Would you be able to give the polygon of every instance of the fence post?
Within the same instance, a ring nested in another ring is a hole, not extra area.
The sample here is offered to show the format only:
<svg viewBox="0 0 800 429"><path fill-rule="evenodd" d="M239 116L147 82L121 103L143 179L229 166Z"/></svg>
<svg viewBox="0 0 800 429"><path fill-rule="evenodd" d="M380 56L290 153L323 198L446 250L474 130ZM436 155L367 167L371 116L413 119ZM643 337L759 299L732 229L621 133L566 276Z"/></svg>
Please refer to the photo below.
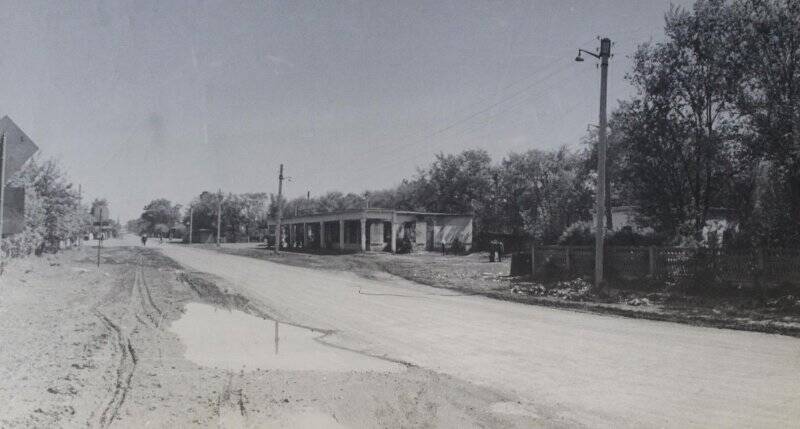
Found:
<svg viewBox="0 0 800 429"><path fill-rule="evenodd" d="M569 246L565 246L565 269L568 275L569 274L571 273L571 253L570 251L571 247Z"/></svg>
<svg viewBox="0 0 800 429"><path fill-rule="evenodd" d="M535 244L531 244L531 276L533 277L535 274Z"/></svg>
<svg viewBox="0 0 800 429"><path fill-rule="evenodd" d="M655 278L655 257L656 255L655 250L655 246L650 246L648 250L649 260L649 274L651 278Z"/></svg>

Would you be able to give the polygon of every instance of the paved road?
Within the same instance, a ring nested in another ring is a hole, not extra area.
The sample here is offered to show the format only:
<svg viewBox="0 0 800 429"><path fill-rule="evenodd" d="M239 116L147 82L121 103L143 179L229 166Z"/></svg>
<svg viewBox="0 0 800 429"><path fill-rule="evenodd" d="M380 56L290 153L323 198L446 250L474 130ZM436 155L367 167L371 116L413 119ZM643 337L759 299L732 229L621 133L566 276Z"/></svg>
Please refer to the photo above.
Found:
<svg viewBox="0 0 800 429"><path fill-rule="evenodd" d="M185 266L222 277L242 293L263 304L281 319L338 331L333 340L343 345L395 358L500 390L547 415L553 413L567 422L594 427L795 427L800 419L800 340L788 337L612 317L503 302L475 296L464 296L399 280L376 281L347 274L306 269L182 246L164 246L163 252Z"/></svg>

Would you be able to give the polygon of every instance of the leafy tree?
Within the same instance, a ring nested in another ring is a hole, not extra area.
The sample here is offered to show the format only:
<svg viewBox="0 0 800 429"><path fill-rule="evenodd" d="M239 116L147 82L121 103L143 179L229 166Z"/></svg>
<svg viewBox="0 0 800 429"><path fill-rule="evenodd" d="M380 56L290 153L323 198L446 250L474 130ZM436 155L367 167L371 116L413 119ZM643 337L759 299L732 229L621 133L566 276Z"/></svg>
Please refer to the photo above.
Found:
<svg viewBox="0 0 800 429"><path fill-rule="evenodd" d="M183 220L183 224L188 227L190 223L190 216L189 209L192 208L193 217L192 222L194 231L204 229L216 232L217 218L217 207L220 196L216 193L212 193L204 190L199 196L192 200L184 214Z"/></svg>
<svg viewBox="0 0 800 429"><path fill-rule="evenodd" d="M42 244L51 250L58 250L61 242L67 240L78 240L91 225L91 218L86 207L80 205L80 196L59 165L55 160L40 161L34 157L11 181L13 185L26 187L25 226L22 235L26 238L20 244L24 249L13 250L8 253L23 255L30 253L32 249Z"/></svg>
<svg viewBox="0 0 800 429"><path fill-rule="evenodd" d="M144 229L142 229L150 234L157 234L166 235L174 225L180 218L180 205L174 205L166 199L161 198L153 200L144 207L140 219L143 221Z"/></svg>
<svg viewBox="0 0 800 429"><path fill-rule="evenodd" d="M737 106L743 116L745 126L743 132L747 146L746 155L761 166L757 179L757 198L753 202L753 215L747 220L754 239L760 242L795 245L800 239L800 2L793 0L753 0L735 2L732 7L735 18L736 37L731 38L730 50L739 53L734 66L745 73L738 92Z"/></svg>
<svg viewBox="0 0 800 429"><path fill-rule="evenodd" d="M554 152L533 150L520 154L513 153L503 160L500 168L499 191L496 203L499 208L497 218L501 224L510 226L514 235L527 235L541 242L555 242L566 227L574 222L587 219L592 202L592 191L582 168L584 161L581 156L563 148Z"/></svg>
<svg viewBox="0 0 800 429"><path fill-rule="evenodd" d="M734 103L737 85L740 79L739 71L732 65L731 50L727 49L733 20L730 10L722 0L697 1L691 12L681 8L674 8L667 14L665 30L667 40L661 43L641 45L634 56L634 69L627 77L638 92L631 101L622 103L613 121L621 137L623 157L620 164L623 176L631 185L643 213L660 229L675 231L683 223L689 222L696 235L705 224L710 207L724 203L731 190L730 176L736 165L737 125Z"/></svg>

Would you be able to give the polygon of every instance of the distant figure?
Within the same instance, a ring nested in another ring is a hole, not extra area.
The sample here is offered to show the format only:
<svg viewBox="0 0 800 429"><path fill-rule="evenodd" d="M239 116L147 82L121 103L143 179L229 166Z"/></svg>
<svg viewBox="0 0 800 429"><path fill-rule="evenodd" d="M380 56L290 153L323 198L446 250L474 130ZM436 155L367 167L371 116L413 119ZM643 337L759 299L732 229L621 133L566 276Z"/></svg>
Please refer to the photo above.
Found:
<svg viewBox="0 0 800 429"><path fill-rule="evenodd" d="M159 237L159 243L163 243L163 234L160 234Z"/></svg>
<svg viewBox="0 0 800 429"><path fill-rule="evenodd" d="M496 239L490 242L490 262L502 262L502 256L504 252L504 246L502 242Z"/></svg>
<svg viewBox="0 0 800 429"><path fill-rule="evenodd" d="M141 241L143 246L146 246L147 238L147 234L143 234L141 237Z"/></svg>

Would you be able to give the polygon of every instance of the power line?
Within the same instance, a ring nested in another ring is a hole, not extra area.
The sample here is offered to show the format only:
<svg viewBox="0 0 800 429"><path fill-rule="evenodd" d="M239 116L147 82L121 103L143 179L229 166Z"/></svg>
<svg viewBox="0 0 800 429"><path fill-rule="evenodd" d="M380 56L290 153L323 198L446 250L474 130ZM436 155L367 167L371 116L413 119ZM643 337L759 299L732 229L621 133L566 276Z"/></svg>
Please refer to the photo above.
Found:
<svg viewBox="0 0 800 429"><path fill-rule="evenodd" d="M425 143L431 143L427 140L441 134L482 114L487 112L504 103L515 98L539 84L544 82L567 68L569 64L556 69L542 78L526 86L522 89L488 106L465 117L455 121L423 137L414 143L404 144L398 144L406 149L416 147ZM416 159L423 155L429 155L426 153L416 154L401 160L393 160L389 163L368 166L351 172L358 174L376 169L383 169L391 165L400 164ZM349 184L352 180L347 182Z"/></svg>

